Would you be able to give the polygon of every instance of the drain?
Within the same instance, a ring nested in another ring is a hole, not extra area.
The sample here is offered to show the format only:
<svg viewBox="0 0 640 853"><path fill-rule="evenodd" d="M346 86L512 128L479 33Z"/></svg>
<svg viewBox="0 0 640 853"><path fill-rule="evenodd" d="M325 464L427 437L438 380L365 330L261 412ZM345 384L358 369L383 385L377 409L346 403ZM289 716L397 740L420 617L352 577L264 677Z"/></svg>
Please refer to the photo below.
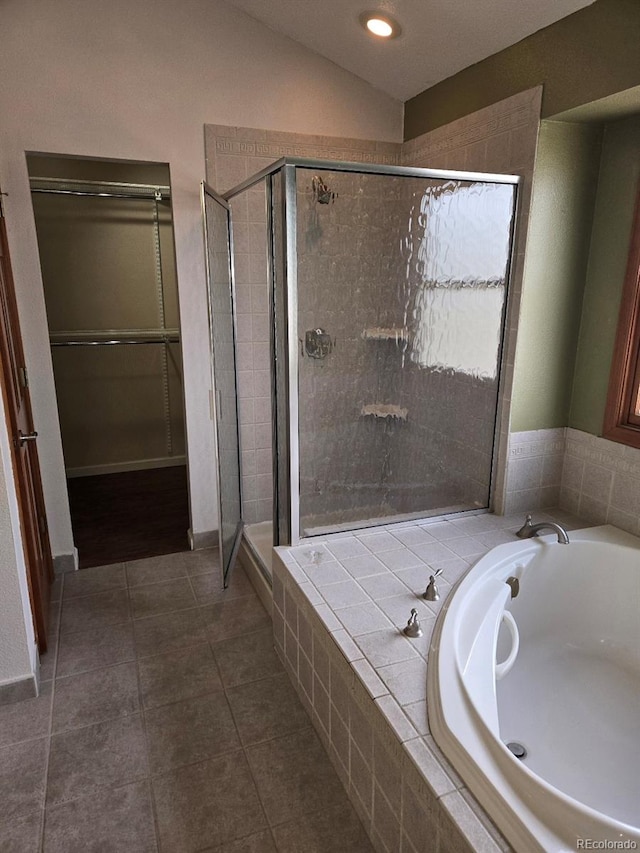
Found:
<svg viewBox="0 0 640 853"><path fill-rule="evenodd" d="M527 751L525 747L520 743L516 742L510 742L506 744L507 747L516 758L523 760L527 755Z"/></svg>

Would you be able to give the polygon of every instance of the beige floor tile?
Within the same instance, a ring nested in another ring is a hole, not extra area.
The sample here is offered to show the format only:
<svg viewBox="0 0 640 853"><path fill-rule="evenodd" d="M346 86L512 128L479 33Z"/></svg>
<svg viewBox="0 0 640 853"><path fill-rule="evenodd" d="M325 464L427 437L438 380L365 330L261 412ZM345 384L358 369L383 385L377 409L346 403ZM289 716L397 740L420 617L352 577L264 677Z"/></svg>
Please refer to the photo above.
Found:
<svg viewBox="0 0 640 853"><path fill-rule="evenodd" d="M227 688L254 681L274 675L283 671L283 667L279 660L273 647L273 637L271 628L267 628L260 631L211 644L217 661L223 683Z"/></svg>
<svg viewBox="0 0 640 853"><path fill-rule="evenodd" d="M310 720L285 672L277 675L244 685L229 689L227 695L243 745L247 746L287 734L311 726Z"/></svg>
<svg viewBox="0 0 640 853"><path fill-rule="evenodd" d="M246 749L247 755L270 825L275 826L291 820L297 820L322 810L344 805L347 800L344 790L314 730L307 729Z"/></svg>
<svg viewBox="0 0 640 853"><path fill-rule="evenodd" d="M130 782L139 781L148 776L148 768L143 727L140 715L113 720L55 735L51 739L47 794L47 806L98 793L100 789L120 786Z"/></svg>
<svg viewBox="0 0 640 853"><path fill-rule="evenodd" d="M134 621L134 631L136 648L138 657L159 654L177 650L204 643L207 639L199 608L193 608Z"/></svg>
<svg viewBox="0 0 640 853"><path fill-rule="evenodd" d="M130 614L128 593L126 589L109 591L68 599L63 602L60 631L61 636L81 630L93 630L97 632L107 626L128 621Z"/></svg>
<svg viewBox="0 0 640 853"><path fill-rule="evenodd" d="M64 581L63 599L67 600L71 598L117 589L125 588L127 584L125 575L124 564L118 563L112 565L83 569L65 574Z"/></svg>
<svg viewBox="0 0 640 853"><path fill-rule="evenodd" d="M150 768L153 775L179 767L219 756L225 753L240 750L240 741L228 702L222 691L147 711L145 719Z"/></svg>
<svg viewBox="0 0 640 853"><path fill-rule="evenodd" d="M136 587L130 590L130 597L132 616L136 619L158 615L169 612L186 609L196 606L197 603L189 581L186 577L173 580L165 581L144 586Z"/></svg>
<svg viewBox="0 0 640 853"><path fill-rule="evenodd" d="M2 803L2 820L6 822L23 817L43 807L46 782L46 766L48 738L40 738L0 749L0 803Z"/></svg>
<svg viewBox="0 0 640 853"><path fill-rule="evenodd" d="M0 748L24 741L48 736L51 717L52 695L51 683L44 683L41 687L39 696L35 698L0 706Z"/></svg>
<svg viewBox="0 0 640 853"><path fill-rule="evenodd" d="M92 630L75 632L64 635L60 639L56 675L59 678L134 660L135 650L133 625L130 621L120 624L105 626L98 631Z"/></svg>
<svg viewBox="0 0 640 853"><path fill-rule="evenodd" d="M56 684L53 709L52 732L58 732L93 724L103 721L136 713L140 709L137 672L135 661L89 672L58 679Z"/></svg>
<svg viewBox="0 0 640 853"><path fill-rule="evenodd" d="M209 644L205 643L200 645L141 659L138 664L141 695L145 708L153 708L221 690L222 685L213 653Z"/></svg>
<svg viewBox="0 0 640 853"><path fill-rule="evenodd" d="M27 815L7 822L0 821L0 850L10 853L40 853L43 818L44 812L40 809Z"/></svg>
<svg viewBox="0 0 640 853"><path fill-rule="evenodd" d="M43 853L86 853L90 851L107 851L115 853L154 853L157 849L150 791L147 781L123 786L113 790L105 789L90 797L85 797L46 809Z"/></svg>
<svg viewBox="0 0 640 853"><path fill-rule="evenodd" d="M303 850L307 853L358 853L373 853L373 848L358 817L350 804L346 803L340 806L306 816L304 820L290 821L272 829L279 853L298 853Z"/></svg>
<svg viewBox="0 0 640 853"><path fill-rule="evenodd" d="M271 626L271 618L256 595L252 593L251 595L214 604L206 605L201 609L209 639L214 642L225 639L245 635Z"/></svg>
<svg viewBox="0 0 640 853"><path fill-rule="evenodd" d="M266 828L266 819L249 768L242 752L237 752L218 758L181 768L153 779L153 788L161 846L162 850L184 853L213 849L225 842L241 838Z"/></svg>

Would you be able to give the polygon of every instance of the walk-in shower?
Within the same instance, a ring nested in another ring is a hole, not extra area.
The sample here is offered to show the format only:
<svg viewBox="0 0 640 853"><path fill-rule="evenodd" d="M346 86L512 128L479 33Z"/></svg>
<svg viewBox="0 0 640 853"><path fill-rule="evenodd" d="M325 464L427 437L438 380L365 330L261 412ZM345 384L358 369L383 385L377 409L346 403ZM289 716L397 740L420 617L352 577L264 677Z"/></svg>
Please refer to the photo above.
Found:
<svg viewBox="0 0 640 853"><path fill-rule="evenodd" d="M244 518L250 538L253 529L271 544L269 521L277 545L328 532L491 507L503 333L512 244L517 177L289 159L279 161L221 197L205 186L203 198L207 228L210 288L225 289L226 296L211 294L212 326L219 423L218 454L224 469L220 480L222 526L230 535ZM213 258L228 257L228 273L213 275ZM235 390L237 425L228 423ZM251 468L242 470L242 458L251 459Z"/></svg>

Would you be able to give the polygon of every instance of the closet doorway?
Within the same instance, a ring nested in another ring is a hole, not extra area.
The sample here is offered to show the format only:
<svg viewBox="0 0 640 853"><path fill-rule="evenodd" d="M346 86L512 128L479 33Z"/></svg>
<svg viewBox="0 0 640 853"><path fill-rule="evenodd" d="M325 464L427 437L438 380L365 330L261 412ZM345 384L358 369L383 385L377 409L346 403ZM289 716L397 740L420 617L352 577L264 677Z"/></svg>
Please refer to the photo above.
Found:
<svg viewBox="0 0 640 853"><path fill-rule="evenodd" d="M123 162L34 154L27 158L42 273L73 531L80 569L188 550L189 511L186 461L181 347L169 169L168 164Z"/></svg>

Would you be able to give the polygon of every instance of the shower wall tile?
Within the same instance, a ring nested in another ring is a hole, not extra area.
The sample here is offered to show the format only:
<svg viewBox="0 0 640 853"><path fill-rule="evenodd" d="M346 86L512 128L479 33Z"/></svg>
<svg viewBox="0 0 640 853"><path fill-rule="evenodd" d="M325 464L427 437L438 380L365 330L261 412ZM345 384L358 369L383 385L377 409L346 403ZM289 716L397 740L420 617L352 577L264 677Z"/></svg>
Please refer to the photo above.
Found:
<svg viewBox="0 0 640 853"><path fill-rule="evenodd" d="M238 356L241 440L243 451L264 451L261 455L243 454L246 466L244 482L243 512L247 521L271 519L271 403L267 247L266 222L266 199L264 189L252 188L232 200L234 259L237 295ZM207 182L221 194L285 155L320 159L400 164L401 144L216 125L204 125ZM352 310L348 290L337 284L352 281L358 270L358 262L346 237L344 227L336 227L331 236L330 269L325 265L320 277L311 282L311 293L322 296L322 287L329 278L337 283L330 300L334 311L321 321L345 338L344 314ZM315 328L319 322L316 312L317 304L311 302L307 328ZM301 393L314 393L313 376L302 378ZM325 393L335 395L335 377L330 377ZM311 474L304 479L313 490L317 478ZM359 322L363 327L366 322L359 306ZM330 448L326 442L320 449L323 456ZM312 276L319 276L309 263L307 268ZM304 258L301 257L301 276L305 272ZM340 466L338 460L334 466L336 473Z"/></svg>

